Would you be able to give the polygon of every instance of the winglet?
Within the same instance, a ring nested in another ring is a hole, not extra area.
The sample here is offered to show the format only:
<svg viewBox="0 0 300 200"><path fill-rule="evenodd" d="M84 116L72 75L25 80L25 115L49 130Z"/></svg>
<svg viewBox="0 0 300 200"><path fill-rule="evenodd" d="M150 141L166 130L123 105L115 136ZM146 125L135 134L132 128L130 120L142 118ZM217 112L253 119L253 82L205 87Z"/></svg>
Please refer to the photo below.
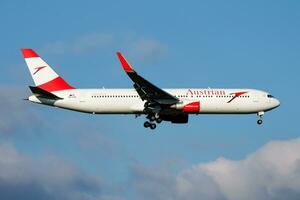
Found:
<svg viewBox="0 0 300 200"><path fill-rule="evenodd" d="M122 65L124 70L127 72L129 72L134 71L130 64L129 64L120 52L117 52L117 55Z"/></svg>
<svg viewBox="0 0 300 200"><path fill-rule="evenodd" d="M39 56L34 50L30 49L22 48L21 50L24 58L27 59L25 58L39 57Z"/></svg>

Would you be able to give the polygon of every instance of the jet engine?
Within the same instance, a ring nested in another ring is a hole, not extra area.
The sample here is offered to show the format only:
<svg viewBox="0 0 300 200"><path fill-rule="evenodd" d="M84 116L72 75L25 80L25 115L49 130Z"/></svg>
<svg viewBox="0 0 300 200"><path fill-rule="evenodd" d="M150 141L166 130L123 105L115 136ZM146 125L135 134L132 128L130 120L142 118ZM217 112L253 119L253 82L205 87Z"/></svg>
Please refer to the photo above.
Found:
<svg viewBox="0 0 300 200"><path fill-rule="evenodd" d="M200 109L200 102L198 101L192 102L188 101L190 102L183 102L172 105L171 108L175 108L174 109L183 111L183 112L188 114L189 113L199 113Z"/></svg>

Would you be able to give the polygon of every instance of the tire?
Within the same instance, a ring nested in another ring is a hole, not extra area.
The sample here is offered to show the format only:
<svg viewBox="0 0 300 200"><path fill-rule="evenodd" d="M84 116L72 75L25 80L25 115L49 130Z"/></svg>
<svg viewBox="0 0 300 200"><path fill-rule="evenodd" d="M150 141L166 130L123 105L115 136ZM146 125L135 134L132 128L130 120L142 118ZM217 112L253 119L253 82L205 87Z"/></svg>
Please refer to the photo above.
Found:
<svg viewBox="0 0 300 200"><path fill-rule="evenodd" d="M257 122L258 125L261 125L263 122L260 118Z"/></svg>
<svg viewBox="0 0 300 200"><path fill-rule="evenodd" d="M147 121L145 122L144 123L144 127L147 128L151 126L151 124Z"/></svg>
<svg viewBox="0 0 300 200"><path fill-rule="evenodd" d="M156 123L160 124L163 120L160 118L156 118Z"/></svg>
<svg viewBox="0 0 300 200"><path fill-rule="evenodd" d="M156 128L156 124L151 124L150 128L153 130Z"/></svg>
<svg viewBox="0 0 300 200"><path fill-rule="evenodd" d="M156 117L153 115L152 114L149 118L150 121L152 122L156 120Z"/></svg>

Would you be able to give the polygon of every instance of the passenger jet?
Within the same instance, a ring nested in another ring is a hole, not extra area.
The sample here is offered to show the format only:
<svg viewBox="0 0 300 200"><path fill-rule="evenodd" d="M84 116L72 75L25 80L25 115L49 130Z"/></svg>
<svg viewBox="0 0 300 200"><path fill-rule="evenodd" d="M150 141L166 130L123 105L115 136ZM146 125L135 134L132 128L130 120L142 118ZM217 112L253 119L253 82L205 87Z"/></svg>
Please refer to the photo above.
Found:
<svg viewBox="0 0 300 200"><path fill-rule="evenodd" d="M133 88L125 89L78 89L69 84L50 67L36 52L31 49L21 49L22 53L34 82L35 86L28 86L34 95L28 96L28 100L35 103L87 113L96 114L132 114L138 116L144 114L147 119L144 124L145 128L155 129L156 125L164 121L169 121L173 123L187 123L190 114L258 114L257 124L262 124L262 117L264 113L273 109L279 106L280 102L270 94L261 90L249 89L229 89L193 88L171 89L162 89L140 76L126 60L120 52L116 53L123 68L133 83Z"/></svg>

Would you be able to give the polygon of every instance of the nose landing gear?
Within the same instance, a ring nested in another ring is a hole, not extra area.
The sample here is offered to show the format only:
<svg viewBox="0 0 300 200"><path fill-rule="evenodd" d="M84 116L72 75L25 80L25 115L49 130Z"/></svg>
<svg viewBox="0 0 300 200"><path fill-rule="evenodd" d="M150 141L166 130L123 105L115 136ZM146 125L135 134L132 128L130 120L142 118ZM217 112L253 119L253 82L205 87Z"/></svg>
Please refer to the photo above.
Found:
<svg viewBox="0 0 300 200"><path fill-rule="evenodd" d="M262 111L260 112L257 113L257 114L259 118L257 121L257 124L260 125L263 123L262 116L263 118L264 112Z"/></svg>

